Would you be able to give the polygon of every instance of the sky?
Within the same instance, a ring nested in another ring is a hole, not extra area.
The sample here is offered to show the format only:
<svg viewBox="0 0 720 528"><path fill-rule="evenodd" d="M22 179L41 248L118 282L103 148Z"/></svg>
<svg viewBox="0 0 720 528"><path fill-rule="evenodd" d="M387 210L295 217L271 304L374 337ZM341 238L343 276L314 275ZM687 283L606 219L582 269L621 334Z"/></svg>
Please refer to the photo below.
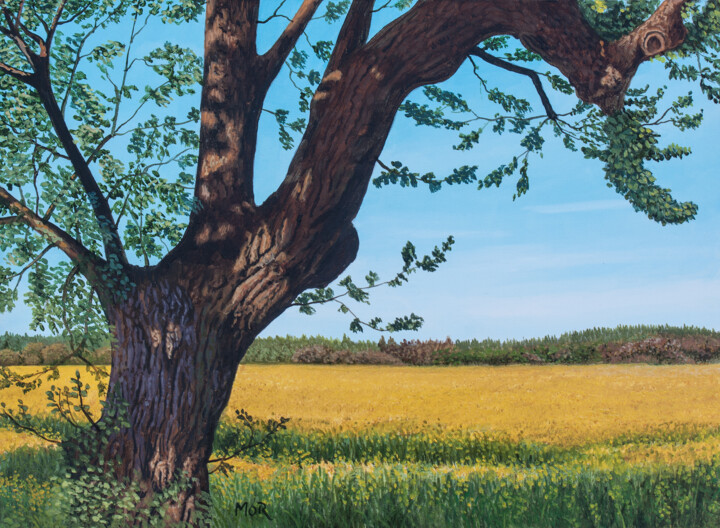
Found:
<svg viewBox="0 0 720 528"><path fill-rule="evenodd" d="M716 138L720 136L720 108L707 102L692 84L668 81L661 63L643 63L632 83L632 87L668 85L668 93L675 96L694 90L697 108L704 108L705 121L699 130L680 133L670 127L660 143L676 142L692 148L693 155L651 167L661 186L671 188L676 199L699 204L697 219L678 226L655 224L605 185L601 163L566 150L558 140L548 136L543 157L530 158L530 192L513 201L516 180L510 178L499 188L477 190L475 185L450 186L432 194L427 188L370 187L354 224L359 234L360 247L356 261L340 276L351 275L360 286L369 269L378 273L383 281L391 278L402 268L401 248L411 240L421 256L452 235L456 241L445 262L433 273L418 272L402 287L372 289L370 305L348 304L363 321L378 316L387 322L412 312L425 319L420 331L397 333L395 339L513 339L532 338L595 327L644 324L692 325L720 329L720 189L717 173L720 160ZM408 118L397 115L380 159L386 164L398 159L417 172L445 175L461 165L478 165L483 176L521 151L519 136L507 133L500 136L485 132L479 145L471 151L453 151L458 136L453 132L416 126ZM315 316L304 315L291 307L260 335L318 335L378 340L381 334L371 330L355 335L348 330L351 318L330 305L319 307ZM293 152L281 149L273 117L263 113L256 159L255 199L259 203L281 183ZM179 27L154 24L140 45L148 51L168 40L202 51L202 24ZM442 88L460 92L477 112L492 116L498 109L485 100L468 62ZM482 73L504 91L526 97L538 113L543 108L529 78L488 66ZM270 90L265 108L297 108L294 94L288 99L289 81L284 70ZM27 332L30 317L29 310L20 304L13 312L0 314L0 331ZM264 52L281 30L282 20L260 26L259 50ZM338 28L317 19L308 30L311 40L335 38ZM550 96L557 112L566 112L575 104L576 98ZM398 14L387 10L376 15L371 34ZM299 2L287 2L284 12L290 15ZM409 99L425 102L418 90ZM272 13L264 2L261 18ZM536 67L543 72L551 68L544 64Z"/></svg>

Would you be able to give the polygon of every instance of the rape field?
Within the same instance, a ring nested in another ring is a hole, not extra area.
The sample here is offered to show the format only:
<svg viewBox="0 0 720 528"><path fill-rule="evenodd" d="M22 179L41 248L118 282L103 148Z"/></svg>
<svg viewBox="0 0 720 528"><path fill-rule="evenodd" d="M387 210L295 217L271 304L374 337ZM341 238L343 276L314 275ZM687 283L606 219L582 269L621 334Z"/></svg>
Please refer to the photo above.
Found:
<svg viewBox="0 0 720 528"><path fill-rule="evenodd" d="M288 428L233 463L234 473L212 473L213 526L693 526L720 526L720 364L667 366L633 365L454 367L329 366L317 365L245 365L240 367L224 424L217 434L217 449L243 441L231 419L233 409L246 408L256 419L291 417ZM0 429L0 446L6 446L0 462L4 491L0 491L0 525L42 526L61 523L59 512L38 503L51 504L53 467L61 474L60 461L37 440ZM26 396L8 389L0 390L0 400L11 406L20 397L33 414L43 414L46 408L44 388ZM235 505L264 503L267 514L253 515ZM78 367L61 367L61 386ZM33 447L16 449L27 440ZM96 413L100 402L90 400Z"/></svg>

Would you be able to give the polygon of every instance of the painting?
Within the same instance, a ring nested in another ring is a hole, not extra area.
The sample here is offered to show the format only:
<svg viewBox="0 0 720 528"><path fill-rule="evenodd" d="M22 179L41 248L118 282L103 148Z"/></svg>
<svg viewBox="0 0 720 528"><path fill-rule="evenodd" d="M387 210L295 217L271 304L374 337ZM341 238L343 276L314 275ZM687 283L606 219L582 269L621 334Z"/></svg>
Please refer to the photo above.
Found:
<svg viewBox="0 0 720 528"><path fill-rule="evenodd" d="M716 140L720 132L720 6L716 0L107 0L0 0L0 526L425 527L712 527L720 525L720 239Z"/></svg>

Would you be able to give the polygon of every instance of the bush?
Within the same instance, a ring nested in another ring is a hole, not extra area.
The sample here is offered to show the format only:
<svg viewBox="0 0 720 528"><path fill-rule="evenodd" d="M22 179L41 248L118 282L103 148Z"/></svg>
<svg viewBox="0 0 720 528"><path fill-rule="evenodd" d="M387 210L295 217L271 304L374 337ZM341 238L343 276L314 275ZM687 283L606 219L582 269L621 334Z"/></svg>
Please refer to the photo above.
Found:
<svg viewBox="0 0 720 528"><path fill-rule="evenodd" d="M403 365L404 363L396 357L381 351L369 349L371 350L360 351L352 356L355 363L362 364L391 365Z"/></svg>
<svg viewBox="0 0 720 528"><path fill-rule="evenodd" d="M489 365L506 365L516 363L521 363L525 362L521 355L521 352L509 349L501 349L499 350L491 350L485 353L482 358L482 362Z"/></svg>
<svg viewBox="0 0 720 528"><path fill-rule="evenodd" d="M45 347L44 343L38 342L31 342L25 346L21 354L23 359L23 365L39 365L43 364L43 359L42 352Z"/></svg>
<svg viewBox="0 0 720 528"><path fill-rule="evenodd" d="M111 365L111 349L108 345L93 352L91 356L91 362L98 365Z"/></svg>
<svg viewBox="0 0 720 528"><path fill-rule="evenodd" d="M349 350L335 350L323 345L311 345L313 346L304 347L296 351L291 360L296 363L315 364L369 364L402 365L403 363L399 359L389 354L379 351L370 349L357 352L353 352Z"/></svg>
<svg viewBox="0 0 720 528"><path fill-rule="evenodd" d="M708 336L686 336L680 337L662 336L648 338L641 341L624 343L617 342L600 346L604 362L616 363L647 362L664 364L679 363L691 363L711 361L720 357L720 339Z"/></svg>
<svg viewBox="0 0 720 528"><path fill-rule="evenodd" d="M332 356L335 351L327 346L321 345L312 345L298 349L292 356L291 361L295 363L320 364L328 364L333 363Z"/></svg>
<svg viewBox="0 0 720 528"><path fill-rule="evenodd" d="M69 361L71 352L67 346L61 343L56 343L45 347L42 351L43 364L50 365L56 365L65 364Z"/></svg>
<svg viewBox="0 0 720 528"><path fill-rule="evenodd" d="M448 337L444 342L433 340L422 341L416 340L409 341L405 340L397 344L391 336L386 343L384 337L381 337L378 346L381 352L395 357L403 363L414 365L431 365L436 364L436 357L442 354L446 355L452 353L454 349L454 342Z"/></svg>
<svg viewBox="0 0 720 528"><path fill-rule="evenodd" d="M0 352L0 366L13 366L22 365L22 359L21 355L17 352L13 350L9 349L2 349Z"/></svg>

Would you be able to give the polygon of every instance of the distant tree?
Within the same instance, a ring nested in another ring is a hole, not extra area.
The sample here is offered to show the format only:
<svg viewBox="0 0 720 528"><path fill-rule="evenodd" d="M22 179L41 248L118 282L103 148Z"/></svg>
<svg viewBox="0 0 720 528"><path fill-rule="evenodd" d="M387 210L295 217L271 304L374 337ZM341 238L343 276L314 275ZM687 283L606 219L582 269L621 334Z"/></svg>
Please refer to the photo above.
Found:
<svg viewBox="0 0 720 528"><path fill-rule="evenodd" d="M0 0L0 246L8 265L0 269L0 309L13 309L18 281L27 271L34 327L64 334L79 351L109 330L114 336L108 398L101 421L109 420L122 399L129 411L128 424L110 437L104 458L121 457L116 476L133 479L143 490L161 492L180 469L198 481L171 504L169 523L191 517L199 491L208 490L208 462L218 421L228 401L238 365L253 339L292 304L310 313L313 305L338 297L328 286L355 259L359 239L352 224L378 163L384 170L373 184L427 185L435 192L445 184L476 183L479 188L495 186L517 172L517 196L528 191L528 159L542 149L548 131L561 138L567 148L604 162L604 178L638 210L660 223L681 223L695 217L696 205L679 202L655 182L645 162L681 157L690 151L677 145L659 147L657 126L668 123L682 130L697 128L703 114L686 114L694 98L690 94L665 105L662 89L628 88L640 64L654 57L671 80L693 80L712 102L720 100L718 82L720 10L716 1L480 0L301 1L270 3L260 20L260 0ZM462 166L446 177L416 173L400 161L382 162L379 158L398 110L420 125L459 131L458 150L480 146L482 131L519 133L521 153L481 178L477 166ZM261 112L274 114L284 148L294 148L293 132L303 135L282 183L262 205L254 202L254 162ZM178 43L168 43L139 57L139 35L152 18L179 25L206 14L204 59ZM503 109L491 116L478 115L465 98L436 86L467 64L487 99ZM527 77L536 89L541 111L533 112L529 101L497 89L483 63ZM263 108L268 90L283 71L299 90L296 120L287 109ZM404 270L390 283L398 286L414 268L435 269L451 241L421 260L410 244L403 250ZM258 26L281 23L284 29L267 52L259 55L256 44ZM380 279L372 272L362 288L347 278L339 283L346 296L363 301ZM174 116L163 108L200 88L199 106ZM332 39L313 42L304 31L318 17L332 24ZM398 17L369 38L372 15L386 9L399 9ZM556 111L546 93L548 87L570 96L570 111ZM415 315L384 326L375 318L368 325L391 330L419 326ZM420 86L425 103L405 99ZM60 264L50 264L49 253L63 253ZM543 61L561 74L539 70Z"/></svg>

